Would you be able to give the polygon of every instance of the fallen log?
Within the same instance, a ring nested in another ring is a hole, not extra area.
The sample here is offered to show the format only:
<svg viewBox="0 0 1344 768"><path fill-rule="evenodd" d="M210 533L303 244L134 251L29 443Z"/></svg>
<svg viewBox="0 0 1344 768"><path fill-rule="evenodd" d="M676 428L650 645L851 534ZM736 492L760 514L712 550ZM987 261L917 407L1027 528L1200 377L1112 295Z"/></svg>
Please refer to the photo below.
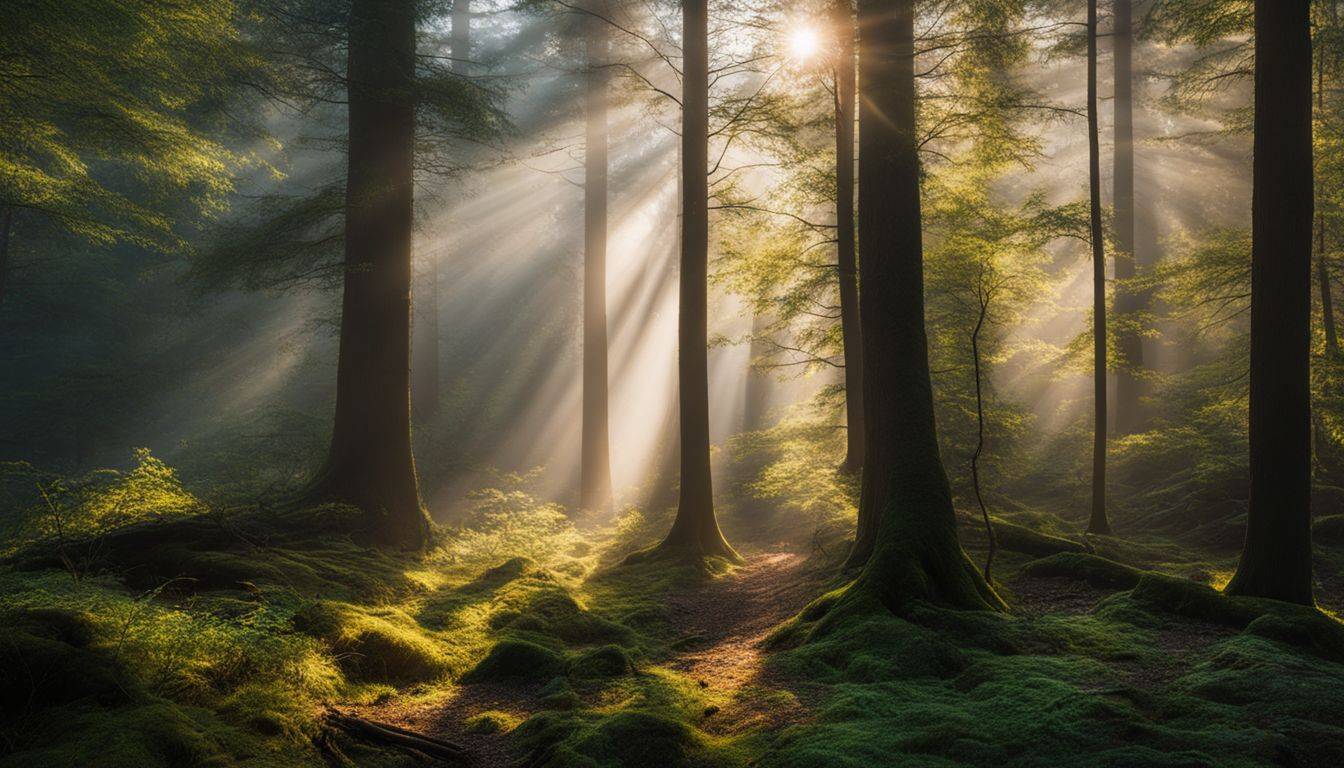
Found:
<svg viewBox="0 0 1344 768"><path fill-rule="evenodd" d="M471 762L470 754L464 746L452 742L416 732L391 724L374 721L329 709L325 717L328 723L350 735L370 743L397 748L415 755L455 765L466 765Z"/></svg>

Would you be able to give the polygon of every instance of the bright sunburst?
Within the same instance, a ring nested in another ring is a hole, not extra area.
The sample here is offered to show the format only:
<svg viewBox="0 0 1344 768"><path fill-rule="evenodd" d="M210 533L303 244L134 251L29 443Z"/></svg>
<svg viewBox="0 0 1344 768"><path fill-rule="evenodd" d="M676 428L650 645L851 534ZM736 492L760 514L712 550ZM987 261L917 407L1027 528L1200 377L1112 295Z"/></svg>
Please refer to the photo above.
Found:
<svg viewBox="0 0 1344 768"><path fill-rule="evenodd" d="M807 60L813 58L820 49L820 38L816 29L810 26L803 25L794 29L789 38L791 55L798 60Z"/></svg>

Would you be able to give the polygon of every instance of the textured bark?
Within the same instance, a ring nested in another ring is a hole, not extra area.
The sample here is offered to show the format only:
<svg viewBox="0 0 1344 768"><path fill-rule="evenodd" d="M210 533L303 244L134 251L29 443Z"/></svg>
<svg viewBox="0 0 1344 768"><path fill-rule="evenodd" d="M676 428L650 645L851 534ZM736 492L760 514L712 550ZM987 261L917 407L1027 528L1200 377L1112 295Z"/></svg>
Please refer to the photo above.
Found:
<svg viewBox="0 0 1344 768"><path fill-rule="evenodd" d="M837 0L835 7L835 25L838 32L837 59L835 69L835 119L837 199L836 207L838 274L842 339L844 354L847 438L846 457L840 469L849 473L860 471L864 461L864 438L862 354L858 291L858 269L854 209L854 136L856 72L854 64L854 21L850 0Z"/></svg>
<svg viewBox="0 0 1344 768"><path fill-rule="evenodd" d="M412 84L415 50L415 9L413 0L354 0L350 17L348 65L348 159L345 226L345 271L334 427L327 461L309 490L309 500L337 499L356 505L367 514L367 536L375 542L406 548L421 548L428 538L428 522L420 506L410 440L409 378L411 251L413 208L413 155L415 112Z"/></svg>
<svg viewBox="0 0 1344 768"><path fill-rule="evenodd" d="M959 545L949 483L939 455L925 330L919 168L915 120L914 48L914 0L859 0L860 141L858 218L864 256L860 307L864 350L867 453L863 474L863 503L878 522L873 550L852 590L870 591L894 611L913 600L926 600L957 607L985 608L1001 604Z"/></svg>
<svg viewBox="0 0 1344 768"><path fill-rule="evenodd" d="M1132 52L1133 41L1132 0L1113 0L1114 30L1113 36L1114 60L1114 175L1113 182L1115 250L1114 265L1116 282L1115 311L1118 320L1131 320L1141 307L1141 298L1130 283L1136 275L1135 171ZM1119 436L1142 431L1141 380L1133 373L1143 368L1143 342L1131 322L1122 322L1117 332L1116 349L1123 362L1116 376L1115 398L1116 432Z"/></svg>
<svg viewBox="0 0 1344 768"><path fill-rule="evenodd" d="M1097 30L1098 17L1097 0L1088 0L1087 110L1089 139L1090 232L1093 267L1094 360L1094 434L1091 512L1088 533L1107 534L1110 530L1106 507L1107 393L1107 339L1105 255L1102 222L1097 83Z"/></svg>
<svg viewBox="0 0 1344 768"><path fill-rule="evenodd" d="M583 398L580 495L580 509L606 511L612 506L612 487L609 450L608 339L605 284L606 278L608 170L608 71L605 67L608 47L606 22L599 19L586 19L588 69L585 86L586 137L585 142L584 226L585 230L584 284Z"/></svg>
<svg viewBox="0 0 1344 768"><path fill-rule="evenodd" d="M719 530L714 511L710 459L707 353L708 159L708 17L706 0L688 0L683 5L682 187L681 247L678 340L678 376L680 411L680 483L678 509L672 528L658 549L679 551L694 556L738 557Z"/></svg>
<svg viewBox="0 0 1344 768"><path fill-rule="evenodd" d="M1308 0L1257 0L1255 7L1255 112L1249 432L1251 480L1246 539L1237 571L1227 587L1229 593L1309 604L1313 603L1310 495L1310 398L1309 383L1313 193L1311 102L1312 63Z"/></svg>

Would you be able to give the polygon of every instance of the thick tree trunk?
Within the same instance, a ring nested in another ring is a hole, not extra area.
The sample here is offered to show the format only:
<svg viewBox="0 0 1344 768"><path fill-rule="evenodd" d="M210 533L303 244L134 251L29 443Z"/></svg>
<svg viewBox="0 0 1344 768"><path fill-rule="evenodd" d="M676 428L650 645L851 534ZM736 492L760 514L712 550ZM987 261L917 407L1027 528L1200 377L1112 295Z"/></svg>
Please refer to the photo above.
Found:
<svg viewBox="0 0 1344 768"><path fill-rule="evenodd" d="M915 119L914 47L914 0L859 0L860 129L858 218L863 247L863 283L860 299L864 359L867 454L863 474L863 503L878 522L873 550L852 590L871 593L894 611L915 599L959 607L985 608L1001 604L959 545L949 484L939 455L925 327L919 167Z"/></svg>
<svg viewBox="0 0 1344 768"><path fill-rule="evenodd" d="M608 46L606 23L599 19L586 19L588 67L585 96L586 125L584 198L585 212L583 398L580 497L580 509L604 511L611 509L612 495L609 449L608 370L608 337L605 288L606 274L608 172L607 120L608 71L605 67Z"/></svg>
<svg viewBox="0 0 1344 768"><path fill-rule="evenodd" d="M679 347L678 376L680 408L680 485L678 509L674 524L660 548L695 556L738 557L719 530L714 511L710 459L707 353L708 161L708 17L706 0L687 0L683 5L683 33L682 212L678 342Z"/></svg>
<svg viewBox="0 0 1344 768"><path fill-rule="evenodd" d="M411 249L413 202L415 7L413 0L355 0L351 7L348 61L348 159L345 226L345 271L334 427L327 461L309 492L311 500L332 499L353 503L367 513L369 538L382 544L418 549L426 543L430 526L420 506L410 441L409 382Z"/></svg>
<svg viewBox="0 0 1344 768"><path fill-rule="evenodd" d="M854 22L850 0L837 0L835 12L838 41L835 74L836 165L837 193L836 204L838 279L841 316L842 343L844 348L847 444L846 456L841 466L842 471L849 473L860 471L864 462L864 438L862 354L858 291L858 269L854 212L854 114L856 79L854 60Z"/></svg>
<svg viewBox="0 0 1344 768"><path fill-rule="evenodd" d="M1094 356L1094 435L1091 514L1087 531L1096 534L1109 534L1110 530L1106 507L1107 395L1107 339L1105 254L1102 224L1097 82L1097 31L1098 17L1097 0L1088 0L1087 114L1088 118L1090 197L1090 233L1093 267Z"/></svg>
<svg viewBox="0 0 1344 768"><path fill-rule="evenodd" d="M1140 307L1141 298L1131 283L1136 274L1135 175L1132 52L1133 39L1132 0L1113 0L1114 28L1113 38L1114 58L1114 172L1113 185L1115 241L1116 317L1122 321L1117 332L1116 346L1123 363L1117 374L1115 395L1116 407L1116 432L1122 436L1143 430L1140 400L1141 381L1134 373L1143 368L1143 343L1132 322Z"/></svg>
<svg viewBox="0 0 1344 768"><path fill-rule="evenodd" d="M1226 590L1232 594L1272 598L1302 604L1313 604L1310 492L1310 393L1309 384L1313 194L1311 102L1312 63L1308 0L1255 0L1255 112L1249 433L1251 482L1246 540L1238 568Z"/></svg>

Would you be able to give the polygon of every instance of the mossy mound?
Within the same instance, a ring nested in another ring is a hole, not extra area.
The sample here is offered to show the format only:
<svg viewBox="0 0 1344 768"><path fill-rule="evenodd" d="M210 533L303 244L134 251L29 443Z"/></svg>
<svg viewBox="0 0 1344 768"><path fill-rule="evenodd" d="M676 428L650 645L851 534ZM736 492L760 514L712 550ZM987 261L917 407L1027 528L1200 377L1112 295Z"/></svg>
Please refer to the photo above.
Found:
<svg viewBox="0 0 1344 768"><path fill-rule="evenodd" d="M489 710L472 716L465 722L465 731L469 733L487 735L506 733L514 729L521 722L520 718L509 713L496 710Z"/></svg>
<svg viewBox="0 0 1344 768"><path fill-rule="evenodd" d="M992 518L992 524L998 544L1002 549L1040 557L1066 552L1083 553L1089 549L1082 543L996 518Z"/></svg>
<svg viewBox="0 0 1344 768"><path fill-rule="evenodd" d="M545 768L717 768L742 764L740 756L711 742L703 733L681 721L649 712L631 710L595 720L578 715L545 712L528 719L515 731L520 743L529 753L529 764Z"/></svg>
<svg viewBox="0 0 1344 768"><path fill-rule="evenodd" d="M1078 552L1061 552L1027 563L1022 569L1023 574L1036 577L1063 577L1077 579L1101 588L1132 589L1139 581L1144 572L1127 565L1095 555Z"/></svg>
<svg viewBox="0 0 1344 768"><path fill-rule="evenodd" d="M121 683L122 672L118 664L104 652L90 648L95 630L88 616L79 612L46 608L0 615L0 681L0 716L12 717L32 709L61 705L88 699L101 704L117 704L127 699Z"/></svg>
<svg viewBox="0 0 1344 768"><path fill-rule="evenodd" d="M353 680L406 684L438 679L451 671L449 663L439 648L406 613L390 608L369 610L330 601L317 601L302 608L293 617L293 627L299 631L325 641L341 669Z"/></svg>
<svg viewBox="0 0 1344 768"><path fill-rule="evenodd" d="M629 674L635 669L633 663L627 652L618 645L605 645L582 652L570 662L570 675L580 679L593 679L617 677Z"/></svg>
<svg viewBox="0 0 1344 768"><path fill-rule="evenodd" d="M494 682L542 682L564 673L565 663L559 653L535 643L522 640L511 639L497 642L479 663L460 679L465 683Z"/></svg>
<svg viewBox="0 0 1344 768"><path fill-rule="evenodd" d="M526 633L572 645L581 645L597 643L630 643L634 634L628 627L598 616L582 608L570 593L559 586L544 585L539 588L530 590L515 599L505 601L506 606L491 616L489 624L492 629Z"/></svg>

